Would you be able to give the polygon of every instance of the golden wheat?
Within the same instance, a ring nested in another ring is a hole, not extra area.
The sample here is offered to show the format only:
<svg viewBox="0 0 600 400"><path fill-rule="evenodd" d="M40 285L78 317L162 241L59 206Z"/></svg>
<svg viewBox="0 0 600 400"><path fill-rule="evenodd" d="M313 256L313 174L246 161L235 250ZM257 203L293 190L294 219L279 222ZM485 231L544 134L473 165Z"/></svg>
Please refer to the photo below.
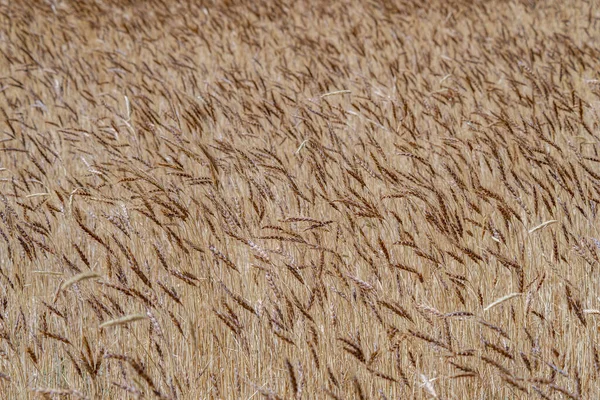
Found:
<svg viewBox="0 0 600 400"><path fill-rule="evenodd" d="M599 298L600 239L598 232L600 197L600 15L594 2L499 0L329 2L117 0L56 2L0 0L0 398L14 399L43 398L280 399L424 399L543 398L595 399L600 397Z"/></svg>

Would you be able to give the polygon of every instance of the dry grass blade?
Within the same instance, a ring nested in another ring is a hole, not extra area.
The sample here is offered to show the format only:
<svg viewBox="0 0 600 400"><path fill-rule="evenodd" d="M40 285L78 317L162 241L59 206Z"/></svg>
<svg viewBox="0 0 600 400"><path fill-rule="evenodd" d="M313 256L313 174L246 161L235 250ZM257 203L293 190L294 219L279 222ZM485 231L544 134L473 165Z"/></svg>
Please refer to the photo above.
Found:
<svg viewBox="0 0 600 400"><path fill-rule="evenodd" d="M107 321L99 325L99 329L107 328L113 326L125 325L134 322L147 319L147 315L143 314L130 314L132 315L127 315L119 318Z"/></svg>
<svg viewBox="0 0 600 400"><path fill-rule="evenodd" d="M352 92L349 90L339 90L337 91L329 92L321 95L320 97L323 98L327 97L332 96L343 94L349 94Z"/></svg>
<svg viewBox="0 0 600 400"><path fill-rule="evenodd" d="M511 293L496 300L484 308L484 311L488 311L493 308L515 297L520 296L523 294L521 293Z"/></svg>
<svg viewBox="0 0 600 400"><path fill-rule="evenodd" d="M553 224L559 222L556 220L549 220L529 230L528 233L531 234L545 227Z"/></svg>

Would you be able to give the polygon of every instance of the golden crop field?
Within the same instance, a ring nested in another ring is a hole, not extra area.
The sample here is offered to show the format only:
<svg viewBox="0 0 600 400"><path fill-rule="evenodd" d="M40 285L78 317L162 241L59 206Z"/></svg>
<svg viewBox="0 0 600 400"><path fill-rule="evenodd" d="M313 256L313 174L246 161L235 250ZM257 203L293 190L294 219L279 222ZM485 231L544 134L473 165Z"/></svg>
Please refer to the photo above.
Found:
<svg viewBox="0 0 600 400"><path fill-rule="evenodd" d="M316 1L34 0L0 0L0 399L596 399L600 397L600 5L594 1L492 1L472 0Z"/></svg>

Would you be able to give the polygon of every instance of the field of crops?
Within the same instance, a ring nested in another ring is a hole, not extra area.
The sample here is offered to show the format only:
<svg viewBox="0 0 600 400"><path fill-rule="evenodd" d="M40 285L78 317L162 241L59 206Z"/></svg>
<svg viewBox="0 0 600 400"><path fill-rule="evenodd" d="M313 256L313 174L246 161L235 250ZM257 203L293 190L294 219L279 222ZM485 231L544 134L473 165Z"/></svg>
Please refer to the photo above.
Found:
<svg viewBox="0 0 600 400"><path fill-rule="evenodd" d="M600 397L600 7L592 1L296 1L285 4L275 1L0 0L0 399L534 399L592 399Z"/></svg>

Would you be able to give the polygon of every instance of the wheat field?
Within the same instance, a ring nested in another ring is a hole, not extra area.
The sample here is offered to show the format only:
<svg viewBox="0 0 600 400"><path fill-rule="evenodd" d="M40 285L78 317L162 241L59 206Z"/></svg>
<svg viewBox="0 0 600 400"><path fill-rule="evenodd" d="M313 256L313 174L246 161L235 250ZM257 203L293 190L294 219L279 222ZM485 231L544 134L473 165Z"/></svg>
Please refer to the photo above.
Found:
<svg viewBox="0 0 600 400"><path fill-rule="evenodd" d="M594 1L297 1L286 3L268 1L0 0L0 399L600 399L600 219L600 6Z"/></svg>

